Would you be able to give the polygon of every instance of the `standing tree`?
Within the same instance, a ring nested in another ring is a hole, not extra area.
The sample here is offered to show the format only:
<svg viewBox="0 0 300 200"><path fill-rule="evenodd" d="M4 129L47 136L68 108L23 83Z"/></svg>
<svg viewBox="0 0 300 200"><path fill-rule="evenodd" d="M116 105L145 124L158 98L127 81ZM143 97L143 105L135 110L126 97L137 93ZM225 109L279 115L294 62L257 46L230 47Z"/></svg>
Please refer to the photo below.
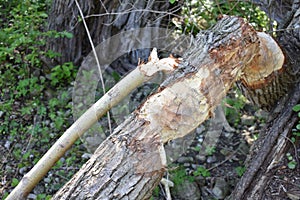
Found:
<svg viewBox="0 0 300 200"><path fill-rule="evenodd" d="M112 1L78 0L79 5L85 17L91 37L95 46L106 39L123 31L145 27L154 27L165 26L169 23L171 14L177 12L181 8L178 6L171 6L168 1L159 1L151 0L147 1L137 0L127 0L123 1L113 0ZM47 44L47 49L60 53L62 55L51 62L54 64L68 62L74 62L75 65L79 64L82 60L83 56L85 56L91 51L91 47L85 28L81 22L79 10L76 6L75 1L70 1L54 0L52 6L48 22L48 30L65 31L73 34L73 39L63 38L51 39ZM149 54L149 50L145 52L139 51L133 56L127 58L129 62L124 62L125 66L132 66L140 56L142 58ZM120 41L121 43L130 44L128 41ZM126 68L126 72L130 69Z"/></svg>

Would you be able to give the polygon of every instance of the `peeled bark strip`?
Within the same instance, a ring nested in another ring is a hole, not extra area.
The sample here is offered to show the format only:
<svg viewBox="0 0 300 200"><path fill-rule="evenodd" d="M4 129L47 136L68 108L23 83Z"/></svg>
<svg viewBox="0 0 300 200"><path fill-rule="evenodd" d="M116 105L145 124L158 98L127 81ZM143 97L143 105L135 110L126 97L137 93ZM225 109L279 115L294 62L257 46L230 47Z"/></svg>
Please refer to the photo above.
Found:
<svg viewBox="0 0 300 200"><path fill-rule="evenodd" d="M244 69L259 52L259 39L254 29L240 18L234 17L223 17L211 30L202 32L197 36L194 46L184 55L184 60L179 67L161 86L158 91L147 99L124 123L119 126L109 138L102 143L91 158L71 180L55 195L52 199L146 199L150 197L152 189L157 185L165 170L165 156L162 144L170 140L186 135L210 116L213 110L219 103L231 86L238 78Z"/></svg>

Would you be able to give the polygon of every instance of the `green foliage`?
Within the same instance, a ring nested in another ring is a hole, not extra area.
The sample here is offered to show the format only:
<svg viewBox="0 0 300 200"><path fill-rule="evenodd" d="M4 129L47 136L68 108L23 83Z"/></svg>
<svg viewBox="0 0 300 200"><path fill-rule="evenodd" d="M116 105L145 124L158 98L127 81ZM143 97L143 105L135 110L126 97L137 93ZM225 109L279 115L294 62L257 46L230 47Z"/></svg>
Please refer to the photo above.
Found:
<svg viewBox="0 0 300 200"><path fill-rule="evenodd" d="M294 142L296 141L296 137L299 137L300 135L300 120L298 120L297 124L296 124L294 129L292 129L292 133L294 137L293 137L290 139ZM300 104L298 104L294 106L293 109L294 112L297 112L298 117L300 118Z"/></svg>
<svg viewBox="0 0 300 200"><path fill-rule="evenodd" d="M242 175L243 175L246 170L246 167L244 166L239 166L235 168L236 172L240 178Z"/></svg>
<svg viewBox="0 0 300 200"><path fill-rule="evenodd" d="M205 149L206 154L210 156L213 155L214 152L215 154L216 148L215 146L207 146Z"/></svg>
<svg viewBox="0 0 300 200"><path fill-rule="evenodd" d="M19 184L19 180L15 178L13 178L11 184L13 187L17 186Z"/></svg>
<svg viewBox="0 0 300 200"><path fill-rule="evenodd" d="M211 175L209 171L208 172L208 168L207 170L204 166L200 166L196 169L197 170L193 172L194 177L195 176L199 176L208 177Z"/></svg>
<svg viewBox="0 0 300 200"><path fill-rule="evenodd" d="M51 85L53 86L57 86L58 84L65 83L69 83L76 78L77 71L74 66L73 63L69 62L67 63L62 64L64 65L59 65L53 68L52 67L51 74Z"/></svg>
<svg viewBox="0 0 300 200"><path fill-rule="evenodd" d="M246 103L246 99L241 93L239 90L235 90L235 93L233 97L228 96L224 99L222 103L225 113L225 115L229 123L234 125L235 126L239 123L241 118L242 112L241 112L244 107Z"/></svg>
<svg viewBox="0 0 300 200"><path fill-rule="evenodd" d="M0 168L0 173L4 173L7 178L10 189L18 184L23 175L19 173L21 168L30 169L42 156L72 122L71 117L71 111L70 94L64 90L70 89L70 83L75 80L76 68L72 63L67 63L57 66L50 71L46 71L41 57L55 58L60 55L58 53L45 50L46 41L50 38L55 38L62 37L71 38L73 35L65 31L60 32L50 31L45 31L45 26L47 15L47 11L50 1L46 0L32 0L16 1L0 0L0 6L1 10L0 17L0 97L0 131L1 141L10 143L9 154L6 155L9 161L10 166L4 169L5 165ZM51 193L65 183L55 181L55 177L61 177L70 178L76 170L72 169L64 170L66 166L76 165L78 167L85 161L80 157L83 150L79 148L81 144L79 140L68 153L68 160L55 169L58 171L50 172L54 175L49 182L47 189L51 188ZM45 194L38 194L36 199L50 199L50 196ZM7 196L8 192L4 189L3 194Z"/></svg>
<svg viewBox="0 0 300 200"><path fill-rule="evenodd" d="M267 16L259 7L255 5L250 1L222 1L201 0L199 1L185 1L182 8L182 12L183 20L178 19L174 19L173 23L181 32L186 33L191 33L195 34L199 32L199 30L207 29L208 28L215 24L217 19L219 15L226 15L239 16L247 19L257 30L266 31L268 27L269 20ZM170 1L170 3L175 3L175 0Z"/></svg>
<svg viewBox="0 0 300 200"><path fill-rule="evenodd" d="M38 194L36 199L39 200L50 200L51 199L51 195L42 194Z"/></svg>
<svg viewBox="0 0 300 200"><path fill-rule="evenodd" d="M171 179L174 183L176 185L181 185L185 180L194 181L194 177L190 176L187 175L186 170L182 167L178 167L176 170L170 171L170 175Z"/></svg>
<svg viewBox="0 0 300 200"><path fill-rule="evenodd" d="M295 169L297 165L297 163L295 159L290 153L286 153L286 156L288 160L288 168L291 169Z"/></svg>

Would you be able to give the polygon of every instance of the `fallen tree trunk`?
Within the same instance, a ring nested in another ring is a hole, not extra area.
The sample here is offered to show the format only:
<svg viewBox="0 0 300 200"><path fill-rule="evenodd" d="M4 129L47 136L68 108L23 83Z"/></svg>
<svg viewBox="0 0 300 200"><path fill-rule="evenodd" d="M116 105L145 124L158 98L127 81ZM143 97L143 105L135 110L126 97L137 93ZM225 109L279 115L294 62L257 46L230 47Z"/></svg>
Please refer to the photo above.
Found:
<svg viewBox="0 0 300 200"><path fill-rule="evenodd" d="M240 18L232 17L223 17L211 30L200 33L197 37L194 46L185 54L184 59L177 70L164 82L156 93L151 96L121 125L99 147L91 158L80 170L52 199L145 199L150 198L152 189L157 185L166 169L166 161L163 147L163 143L187 134L212 115L213 110L220 102L232 85L240 76L244 68L251 64L253 60L259 59L260 39L256 32Z"/></svg>

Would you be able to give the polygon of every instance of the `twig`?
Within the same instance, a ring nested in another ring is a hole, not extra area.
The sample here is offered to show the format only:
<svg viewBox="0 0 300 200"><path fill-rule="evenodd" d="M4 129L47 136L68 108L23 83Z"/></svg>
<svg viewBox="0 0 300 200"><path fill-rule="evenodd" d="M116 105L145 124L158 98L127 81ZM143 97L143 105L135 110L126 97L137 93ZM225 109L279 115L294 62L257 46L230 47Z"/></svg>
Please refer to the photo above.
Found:
<svg viewBox="0 0 300 200"><path fill-rule="evenodd" d="M105 86L103 78L100 63L97 54L96 50L91 37L90 32L87 26L83 13L77 0L75 0L76 5L78 9L84 25L89 41L92 48L93 53L97 64L99 75L102 87L103 93L104 94L106 93ZM110 134L112 133L111 121L110 114L108 111L107 113L108 124L109 128Z"/></svg>

